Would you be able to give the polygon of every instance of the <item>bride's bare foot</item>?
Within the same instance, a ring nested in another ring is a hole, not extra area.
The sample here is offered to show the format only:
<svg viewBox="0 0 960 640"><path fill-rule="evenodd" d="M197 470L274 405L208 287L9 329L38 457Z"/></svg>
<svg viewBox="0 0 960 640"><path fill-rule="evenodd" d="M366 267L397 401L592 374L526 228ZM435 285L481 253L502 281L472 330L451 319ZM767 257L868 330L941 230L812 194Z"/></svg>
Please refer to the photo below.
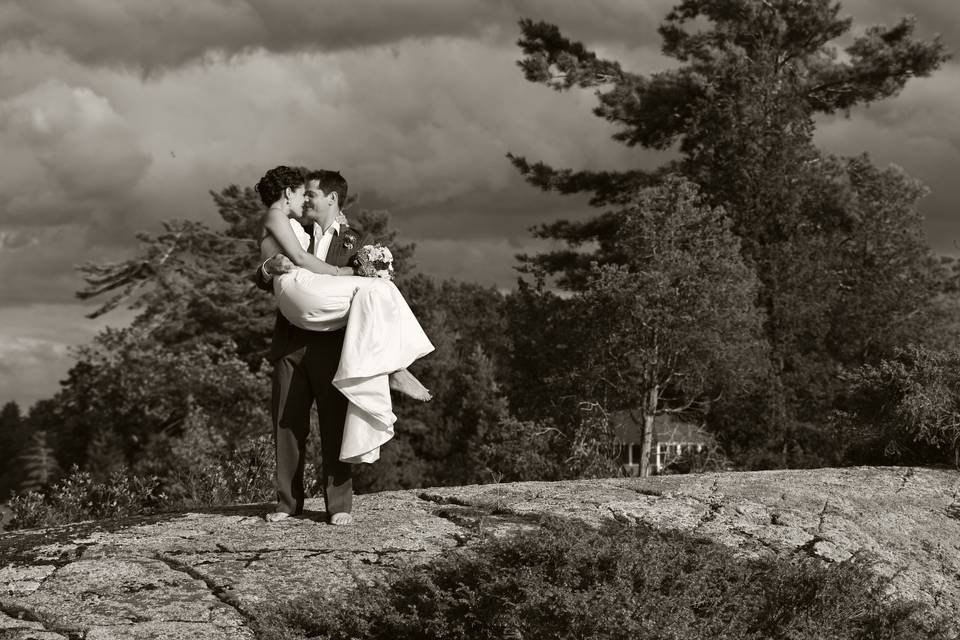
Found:
<svg viewBox="0 0 960 640"><path fill-rule="evenodd" d="M352 515L347 512L340 512L332 514L330 518L330 524L338 526L351 524L353 522Z"/></svg>
<svg viewBox="0 0 960 640"><path fill-rule="evenodd" d="M280 511L275 511L265 515L265 520L272 523L280 521L291 517L289 513L284 512Z"/></svg>
<svg viewBox="0 0 960 640"><path fill-rule="evenodd" d="M389 384L390 388L417 400L424 401L432 400L432 396L428 389L421 384L406 368L397 371L389 375Z"/></svg>

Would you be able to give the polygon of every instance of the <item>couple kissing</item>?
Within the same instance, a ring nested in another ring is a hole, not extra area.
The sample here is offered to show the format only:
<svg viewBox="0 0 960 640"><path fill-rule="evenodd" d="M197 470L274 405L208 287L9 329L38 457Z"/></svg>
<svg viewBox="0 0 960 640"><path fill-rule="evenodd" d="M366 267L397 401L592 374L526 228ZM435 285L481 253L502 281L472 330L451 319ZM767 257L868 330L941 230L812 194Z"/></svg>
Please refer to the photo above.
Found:
<svg viewBox="0 0 960 640"><path fill-rule="evenodd" d="M397 417L392 410L391 389L422 401L430 400L430 393L406 368L435 349L392 280L392 259L388 249L373 244L371 238L352 229L340 208L347 198L348 183L339 172L323 170L305 174L285 165L267 171L255 187L265 208L260 239L261 264L256 273L257 286L274 294L278 310L268 360L273 364L271 410L276 456L275 480L278 496L276 510L265 517L271 523L301 514L304 503L304 474L312 404L317 407L322 458L322 484L329 523L339 525L352 523L352 464L376 462L382 445L392 438Z"/></svg>

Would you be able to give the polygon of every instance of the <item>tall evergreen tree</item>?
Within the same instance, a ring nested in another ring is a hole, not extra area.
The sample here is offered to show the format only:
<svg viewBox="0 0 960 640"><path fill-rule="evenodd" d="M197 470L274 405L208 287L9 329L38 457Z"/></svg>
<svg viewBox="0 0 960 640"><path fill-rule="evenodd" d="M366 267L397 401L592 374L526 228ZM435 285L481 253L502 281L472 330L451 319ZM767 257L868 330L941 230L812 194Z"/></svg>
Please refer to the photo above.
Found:
<svg viewBox="0 0 960 640"><path fill-rule="evenodd" d="M17 463L21 471L21 476L19 488L21 492L37 491L49 485L61 471L54 454L54 450L48 444L46 431L40 429L32 434L30 441L19 457Z"/></svg>
<svg viewBox="0 0 960 640"><path fill-rule="evenodd" d="M927 42L915 39L913 19L867 29L846 48L847 58L840 60L832 43L851 30L852 20L840 16L840 4L831 0L730 0L682 0L660 26L664 53L680 62L680 66L647 76L625 71L618 62L602 59L582 44L565 38L554 24L521 21L523 58L519 63L527 79L562 91L577 87L597 89L596 115L618 125L614 139L629 146L679 150L679 157L654 170L622 169L605 171L557 169L511 154L513 163L533 185L563 193L591 193L593 205L606 209L628 202L638 186L656 183L668 172L678 172L699 184L708 203L725 207L745 258L760 277L759 306L764 315L774 373L771 420L784 424L794 420L813 420L828 408L837 391L836 370L855 352L837 337L847 332L864 333L874 346L895 342L917 304L928 304L936 293L918 273L931 266L929 249L916 247L920 222L915 210L918 194L895 175L867 168L867 160L851 162L823 155L813 144L814 116L850 110L897 94L910 78L929 75L949 57L939 38ZM559 276L559 285L577 290L588 285L591 262L623 265L628 261L616 239L621 222L615 209L582 223L561 221L538 228L537 236L566 242L570 248L524 257L528 270ZM900 258L892 265L865 258L852 247L868 245L883 217L896 230L884 251ZM885 312L900 320L885 326L854 311L856 301L886 300ZM863 192L885 193L897 201L879 206ZM920 284L913 296L897 296L901 281ZM858 350L856 358L875 356L876 350Z"/></svg>

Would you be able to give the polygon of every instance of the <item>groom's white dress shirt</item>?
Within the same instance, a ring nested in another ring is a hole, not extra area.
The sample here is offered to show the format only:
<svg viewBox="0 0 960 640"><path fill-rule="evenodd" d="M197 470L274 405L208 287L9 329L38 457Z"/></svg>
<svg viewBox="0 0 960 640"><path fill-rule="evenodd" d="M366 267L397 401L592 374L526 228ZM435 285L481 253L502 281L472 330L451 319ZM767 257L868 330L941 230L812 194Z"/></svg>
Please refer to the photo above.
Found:
<svg viewBox="0 0 960 640"><path fill-rule="evenodd" d="M313 234L314 256L325 261L334 237L340 233L340 221L335 221L324 231L318 223L314 223L313 228Z"/></svg>

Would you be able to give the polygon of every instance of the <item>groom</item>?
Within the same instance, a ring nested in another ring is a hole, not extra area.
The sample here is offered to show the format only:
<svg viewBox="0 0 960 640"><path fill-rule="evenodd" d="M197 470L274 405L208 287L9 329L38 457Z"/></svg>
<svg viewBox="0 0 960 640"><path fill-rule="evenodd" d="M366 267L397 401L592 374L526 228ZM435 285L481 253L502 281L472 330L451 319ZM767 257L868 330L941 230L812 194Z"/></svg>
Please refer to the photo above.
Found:
<svg viewBox="0 0 960 640"><path fill-rule="evenodd" d="M326 511L333 525L352 523L352 466L339 460L347 400L331 383L339 364L345 330L307 331L291 325L278 311L268 360L273 363L272 416L276 455L276 484L278 495L276 511L266 516L272 523L302 512L305 495L304 478L311 405L317 405L322 456L322 473ZM348 184L338 172L322 170L306 174L307 195L301 222L312 238L308 250L331 265L345 268L360 247L371 243L367 234L362 236L342 222L339 206L346 201ZM272 292L272 278L293 269L293 263L280 253L263 263L256 275L257 286Z"/></svg>

